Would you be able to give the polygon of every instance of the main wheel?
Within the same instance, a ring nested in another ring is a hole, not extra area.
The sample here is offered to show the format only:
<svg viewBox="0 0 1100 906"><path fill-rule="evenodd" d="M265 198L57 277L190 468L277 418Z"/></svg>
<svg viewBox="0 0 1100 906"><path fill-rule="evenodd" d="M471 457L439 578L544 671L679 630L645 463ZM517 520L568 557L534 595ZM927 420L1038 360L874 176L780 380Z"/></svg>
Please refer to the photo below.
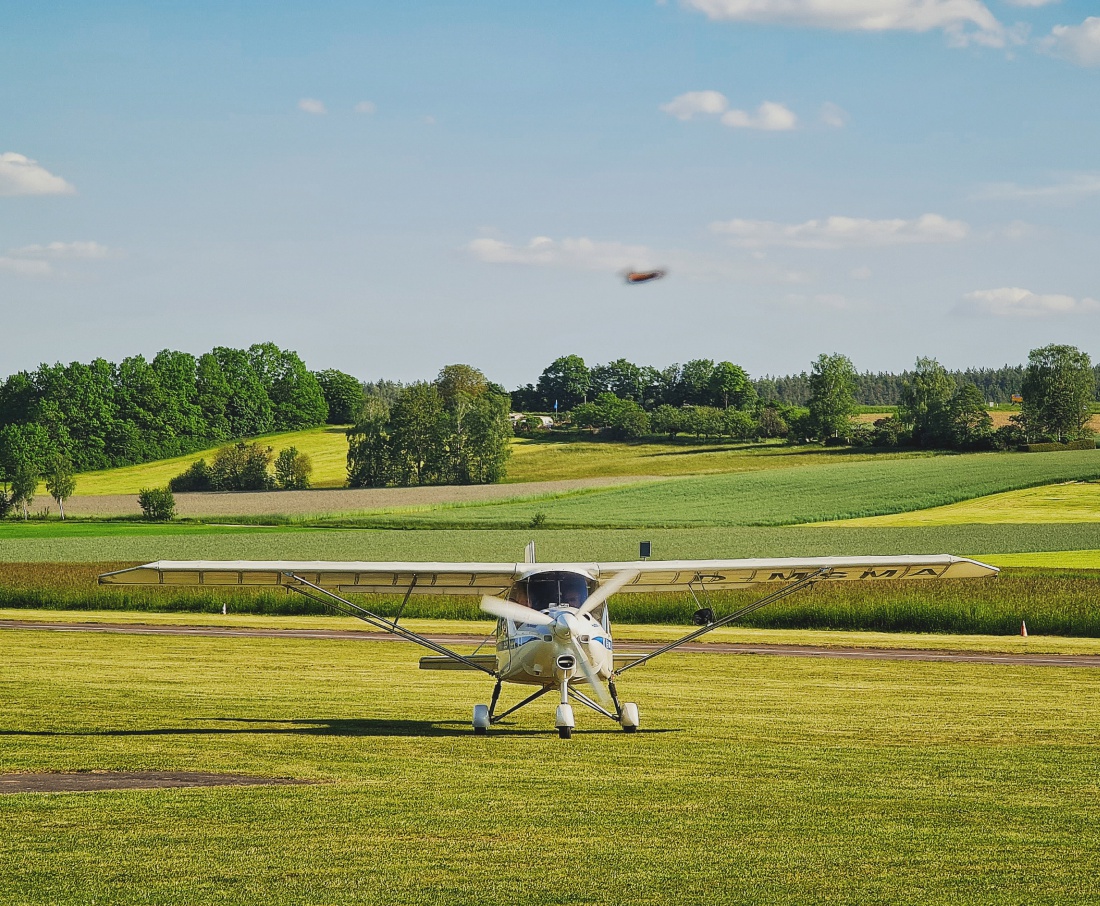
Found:
<svg viewBox="0 0 1100 906"><path fill-rule="evenodd" d="M569 727L558 727L559 738L564 739L571 739L573 727Z"/></svg>
<svg viewBox="0 0 1100 906"><path fill-rule="evenodd" d="M633 733L637 731L640 722L638 708L636 703L624 703L622 707L620 721L624 732Z"/></svg>
<svg viewBox="0 0 1100 906"><path fill-rule="evenodd" d="M489 712L488 706L480 704L474 707L473 716L473 728L476 735L485 735L490 725Z"/></svg>

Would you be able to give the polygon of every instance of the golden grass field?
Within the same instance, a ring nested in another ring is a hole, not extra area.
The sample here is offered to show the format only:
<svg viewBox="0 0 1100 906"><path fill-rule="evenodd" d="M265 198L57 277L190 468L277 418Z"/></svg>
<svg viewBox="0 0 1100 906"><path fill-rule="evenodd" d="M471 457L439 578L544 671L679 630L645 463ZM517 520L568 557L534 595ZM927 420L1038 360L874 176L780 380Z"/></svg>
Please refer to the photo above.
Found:
<svg viewBox="0 0 1100 906"><path fill-rule="evenodd" d="M1100 522L1100 482L1082 481L1036 487L985 496L949 505L902 513L848 520L831 524L850 526L919 526L973 524L1038 524Z"/></svg>

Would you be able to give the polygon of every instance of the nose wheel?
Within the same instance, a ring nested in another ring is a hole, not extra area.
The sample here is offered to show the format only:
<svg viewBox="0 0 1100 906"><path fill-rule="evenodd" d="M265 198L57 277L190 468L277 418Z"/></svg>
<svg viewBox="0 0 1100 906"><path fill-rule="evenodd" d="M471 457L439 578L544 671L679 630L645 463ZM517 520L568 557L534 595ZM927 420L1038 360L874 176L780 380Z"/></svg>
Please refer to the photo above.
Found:
<svg viewBox="0 0 1100 906"><path fill-rule="evenodd" d="M636 703L627 702L622 705L620 719L620 723L624 732L629 733L637 732L640 723L638 707Z"/></svg>

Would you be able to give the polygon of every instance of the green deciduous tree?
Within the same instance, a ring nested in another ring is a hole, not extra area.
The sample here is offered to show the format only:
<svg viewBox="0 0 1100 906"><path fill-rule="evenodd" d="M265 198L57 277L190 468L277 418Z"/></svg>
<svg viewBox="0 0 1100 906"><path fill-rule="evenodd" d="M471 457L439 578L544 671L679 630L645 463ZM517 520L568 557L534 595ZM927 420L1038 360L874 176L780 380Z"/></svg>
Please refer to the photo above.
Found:
<svg viewBox="0 0 1100 906"><path fill-rule="evenodd" d="M22 507L24 519L28 518L28 507L33 501L41 475L45 469L51 450L51 443L48 433L41 425L34 423L9 425L0 430L0 469L10 488L10 505Z"/></svg>
<svg viewBox="0 0 1100 906"><path fill-rule="evenodd" d="M328 408L328 424L347 425L355 422L362 410L366 397L362 382L350 374L334 369L329 369L314 374L321 389Z"/></svg>
<svg viewBox="0 0 1100 906"><path fill-rule="evenodd" d="M389 409L381 399L371 396L366 401L355 424L346 431L349 445L347 460L348 486L353 487L384 487L394 482L395 474L390 450Z"/></svg>
<svg viewBox="0 0 1100 906"><path fill-rule="evenodd" d="M956 382L934 358L919 357L916 361L914 369L903 383L899 411L899 420L908 426L914 443L922 447L942 446L951 442L951 432L949 424L949 405L956 389Z"/></svg>
<svg viewBox="0 0 1100 906"><path fill-rule="evenodd" d="M1090 413L1090 404L1096 395L1096 381L1088 354L1072 346L1054 344L1031 351L1023 382L1023 403L1021 409L1021 420L1029 436L1033 439L1037 436L1060 440L1070 440L1083 436Z"/></svg>
<svg viewBox="0 0 1100 906"><path fill-rule="evenodd" d="M842 354L821 354L812 366L810 378L811 397L809 402L810 422L814 434L819 438L846 436L854 410L855 370L850 360Z"/></svg>
<svg viewBox="0 0 1100 906"><path fill-rule="evenodd" d="M76 481L73 466L67 455L60 453L55 453L49 456L43 475L47 491L58 505L62 520L65 520L64 503L75 493Z"/></svg>
<svg viewBox="0 0 1100 906"><path fill-rule="evenodd" d="M947 426L952 446L961 449L987 447L991 442L993 430L992 419L980 390L972 384L965 384L958 388L947 407Z"/></svg>
<svg viewBox="0 0 1100 906"><path fill-rule="evenodd" d="M284 490L303 490L310 488L310 480L313 470L312 461L308 455L299 451L294 446L281 450L275 460L275 484L277 488Z"/></svg>
<svg viewBox="0 0 1100 906"><path fill-rule="evenodd" d="M756 401L756 391L743 368L728 361L722 361L714 366L707 384L711 405L727 408L745 409L753 406Z"/></svg>
<svg viewBox="0 0 1100 906"><path fill-rule="evenodd" d="M172 491L167 488L141 488L138 495L138 502L143 514L143 518L150 521L170 521L175 515L175 500Z"/></svg>
<svg viewBox="0 0 1100 906"><path fill-rule="evenodd" d="M256 442L241 442L218 449L209 468L212 490L231 491L253 491L271 489L272 479L269 470L272 462L273 448Z"/></svg>
<svg viewBox="0 0 1100 906"><path fill-rule="evenodd" d="M580 356L568 355L557 359L543 371L539 378L537 388L547 410L558 409L566 412L585 401L590 390L591 380L589 370Z"/></svg>

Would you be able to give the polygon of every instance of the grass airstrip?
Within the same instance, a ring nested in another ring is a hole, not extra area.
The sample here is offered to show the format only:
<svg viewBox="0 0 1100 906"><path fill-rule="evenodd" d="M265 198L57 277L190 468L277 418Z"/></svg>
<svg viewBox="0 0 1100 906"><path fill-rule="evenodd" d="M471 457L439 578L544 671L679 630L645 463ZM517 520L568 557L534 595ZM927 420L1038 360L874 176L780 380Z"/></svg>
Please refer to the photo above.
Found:
<svg viewBox="0 0 1100 906"><path fill-rule="evenodd" d="M305 786L6 795L0 802L0 901L8 903L460 904L563 903L1082 903L1094 898L1100 855L1095 740L1100 728L1100 673L1083 669L678 655L624 677L622 691L640 704L644 729L632 737L594 715L580 714L574 740L561 742L552 729L552 707L535 705L479 739L466 729L470 708L490 691L483 677L421 672L401 645L306 640L174 638L6 631L0 687L0 730L4 771L200 770L306 780Z"/></svg>
<svg viewBox="0 0 1100 906"><path fill-rule="evenodd" d="M472 706L489 698L486 677L416 670L417 650L405 645L293 638L144 636L0 630L0 772L197 770L309 781L297 786L0 795L0 903L593 903L1079 903L1095 900L1100 863L1100 755L1100 670L1080 668L675 654L624 676L619 689L641 707L642 731L633 736L581 711L573 741L559 741L542 701L479 739L467 729ZM398 508L320 518L207 520L156 526L124 521L5 522L0 532L0 619L202 625L351 628L352 621L311 613L293 595L96 587L98 571L155 559L516 560L533 537L541 560L628 560L649 539L658 558L952 552L1008 567L998 579L849 588L827 583L754 614L752 624L723 631L718 641L1070 654L1100 651L1100 508L1095 503L1100 453L887 457L773 446L575 444L518 441L509 477L519 480L631 475L638 485L510 500ZM689 599L626 594L611 601L620 640L674 638L697 605ZM77 478L81 494L130 493L181 472L195 456ZM276 450L293 445L312 454L319 484L343 482L344 438L338 430L272 437ZM414 600L405 615L427 631L485 632L470 601ZM712 602L723 613L749 595L732 593ZM1014 636L1025 618L1032 636Z"/></svg>

